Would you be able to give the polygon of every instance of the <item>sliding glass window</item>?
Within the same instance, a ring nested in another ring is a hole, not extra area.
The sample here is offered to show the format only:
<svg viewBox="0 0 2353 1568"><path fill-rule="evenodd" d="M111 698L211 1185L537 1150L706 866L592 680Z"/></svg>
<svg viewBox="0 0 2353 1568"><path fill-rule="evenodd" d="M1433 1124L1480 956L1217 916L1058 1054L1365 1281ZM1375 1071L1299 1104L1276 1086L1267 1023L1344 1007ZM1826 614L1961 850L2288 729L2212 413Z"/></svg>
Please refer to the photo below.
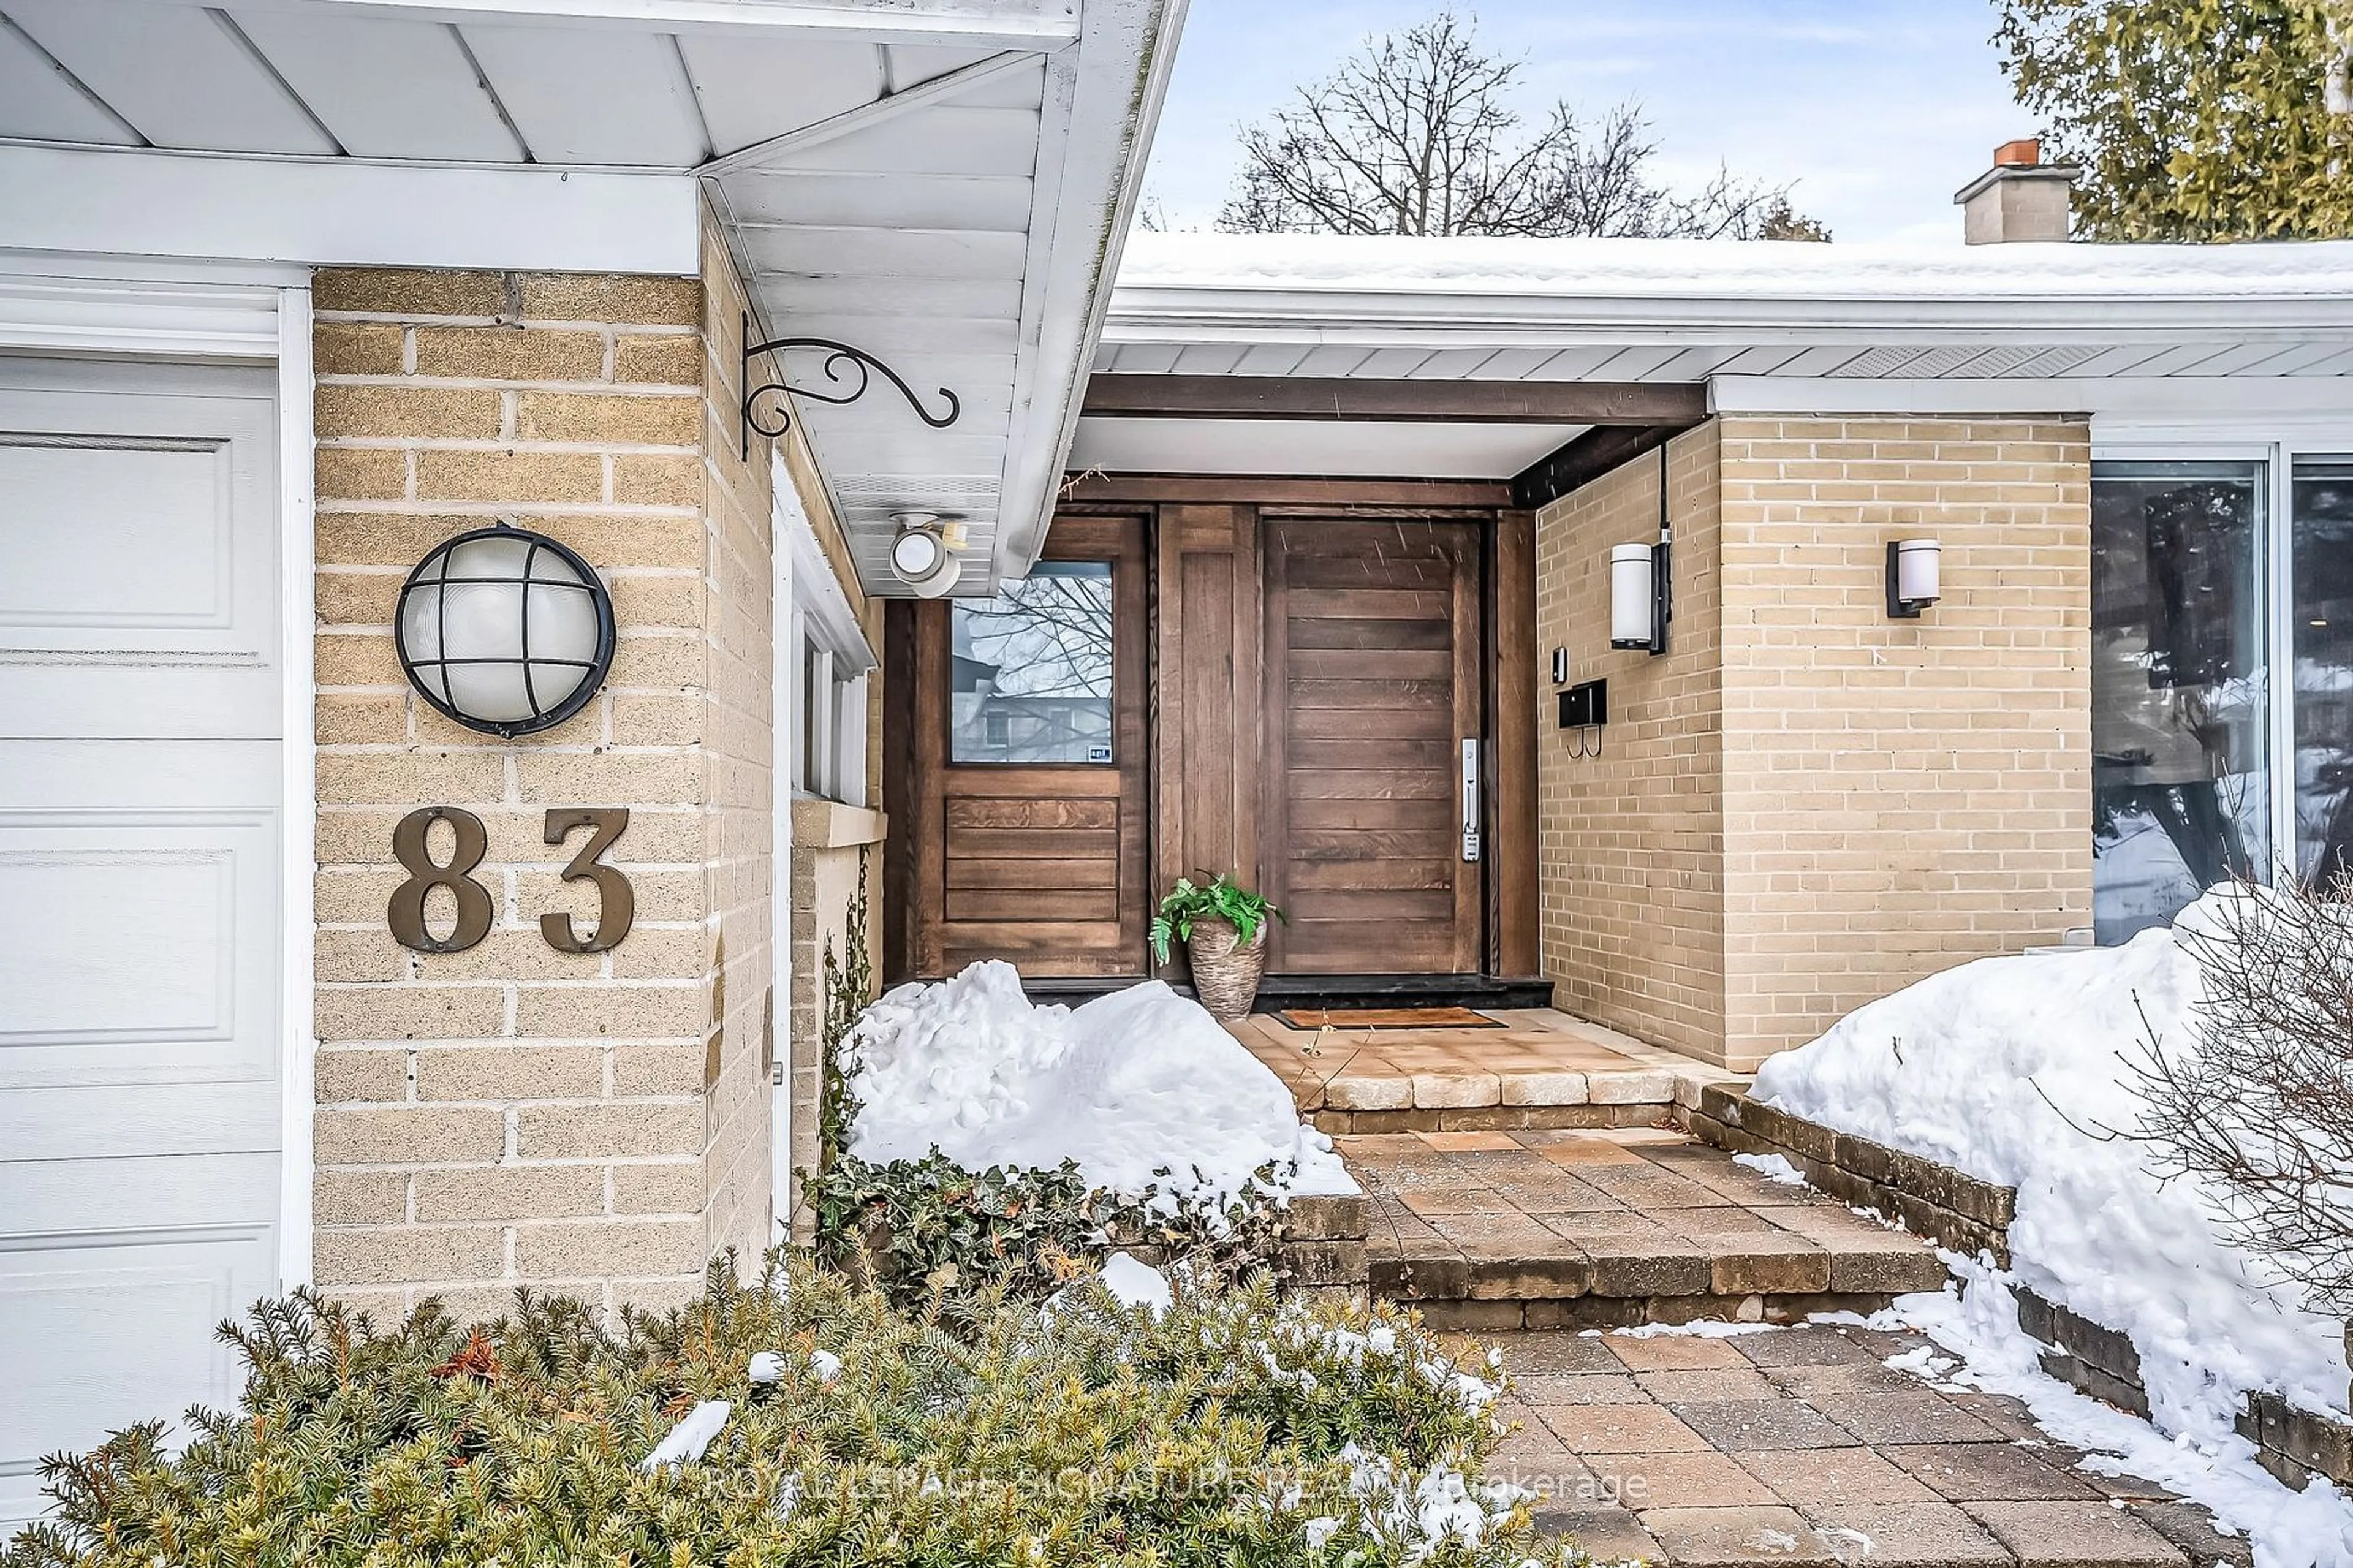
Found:
<svg viewBox="0 0 2353 1568"><path fill-rule="evenodd" d="M2270 691L2266 628L2268 466L2259 461L2094 463L2093 494L2093 726L2095 934L2110 943L2169 921L2204 889L2234 877L2263 878L2271 868ZM2343 489L2338 515L2353 519L2353 489ZM2336 669L2353 672L2339 644ZM2339 721L2337 756L2349 732Z"/></svg>
<svg viewBox="0 0 2353 1568"><path fill-rule="evenodd" d="M2298 457L2293 465L2290 634L2294 655L2294 702L2295 870L2301 879L2328 886L2353 871L2353 456Z"/></svg>

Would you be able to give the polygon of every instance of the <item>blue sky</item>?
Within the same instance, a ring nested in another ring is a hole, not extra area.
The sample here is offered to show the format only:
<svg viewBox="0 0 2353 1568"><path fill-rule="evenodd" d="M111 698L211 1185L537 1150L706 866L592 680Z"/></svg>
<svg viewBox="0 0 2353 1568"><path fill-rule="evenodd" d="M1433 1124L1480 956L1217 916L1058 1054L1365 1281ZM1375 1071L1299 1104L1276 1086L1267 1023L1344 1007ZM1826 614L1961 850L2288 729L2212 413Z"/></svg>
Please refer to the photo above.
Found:
<svg viewBox="0 0 2353 1568"><path fill-rule="evenodd" d="M1475 16L1483 45L1525 58L1521 109L1533 121L1557 97L1591 110L1637 98L1654 124L1662 172L1677 184L1700 179L1725 160L1737 171L1795 183L1795 206L1827 222L1839 240L1959 244L1960 222L1951 194L1987 167L1995 144L2036 130L2031 116L2015 104L1989 39L1998 17L1991 0L1463 0L1457 12ZM1409 25L1436 9L1435 0L1192 0L1146 185L1177 227L1209 226L1232 179L1236 128L1283 102L1297 84L1326 73L1367 34Z"/></svg>

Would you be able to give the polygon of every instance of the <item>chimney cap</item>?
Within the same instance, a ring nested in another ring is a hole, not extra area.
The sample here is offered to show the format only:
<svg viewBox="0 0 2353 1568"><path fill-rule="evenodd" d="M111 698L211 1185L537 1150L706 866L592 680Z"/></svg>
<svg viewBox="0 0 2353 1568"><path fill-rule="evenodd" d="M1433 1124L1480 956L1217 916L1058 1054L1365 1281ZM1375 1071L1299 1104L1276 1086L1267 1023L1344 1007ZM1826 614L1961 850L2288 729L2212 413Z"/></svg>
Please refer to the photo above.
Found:
<svg viewBox="0 0 2353 1568"><path fill-rule="evenodd" d="M1965 205L1980 194L2003 182L2055 182L2071 184L2081 177L2083 171L2079 166L2041 163L2039 139L2025 139L2006 143L1996 152L1993 166L1955 194L1955 204ZM2023 157L2013 156L2022 149L2026 152Z"/></svg>

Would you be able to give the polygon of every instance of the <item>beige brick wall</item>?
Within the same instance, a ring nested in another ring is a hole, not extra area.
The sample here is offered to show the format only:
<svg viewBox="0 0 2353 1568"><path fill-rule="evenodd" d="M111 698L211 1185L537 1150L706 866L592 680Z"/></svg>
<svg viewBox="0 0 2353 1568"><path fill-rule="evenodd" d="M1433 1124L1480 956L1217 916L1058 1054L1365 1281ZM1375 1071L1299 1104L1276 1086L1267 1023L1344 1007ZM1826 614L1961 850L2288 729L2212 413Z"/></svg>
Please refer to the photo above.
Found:
<svg viewBox="0 0 2353 1568"><path fill-rule="evenodd" d="M1610 708L1597 757L1572 754L1597 738L1558 730L1546 710L1538 728L1539 890L1544 962L1561 1007L1668 1047L1706 1055L1725 1037L1721 604L1715 571L1718 448L1713 426L1672 441L1665 455L1676 541L1672 564L1674 611L1669 652L1658 658L1609 649L1609 552L1612 545L1655 540L1659 515L1660 457L1639 459L1565 498L1539 517L1536 543L1538 648L1567 647L1572 681L1607 678Z"/></svg>
<svg viewBox="0 0 2353 1568"><path fill-rule="evenodd" d="M778 696L771 690L773 618L772 500L768 441L755 437L746 458L738 421L744 297L714 219L705 211L702 229L704 386L702 431L704 464L706 685L702 694L707 906L712 928L712 1011L704 1055L707 1247L754 1257L773 1241L771 1064L776 1005L772 931L774 855L773 721Z"/></svg>
<svg viewBox="0 0 2353 1568"><path fill-rule="evenodd" d="M1968 959L2051 942L2091 920L2089 429L2079 421L1731 419L1723 423L1728 1056L1742 1066L1809 1039L1854 1006ZM1941 541L1944 600L1915 620L1891 620L1884 612L1884 542L1919 535Z"/></svg>
<svg viewBox="0 0 2353 1568"><path fill-rule="evenodd" d="M1572 759L1561 731L1546 729L1540 758L1546 962L1567 1005L1638 1035L1741 1068L1810 1037L1860 1004L1968 959L2052 941L2090 919L2088 432L2075 421L1742 418L1715 421L1675 443L1676 615L1670 655L1605 652L1607 546L1645 537L1656 499L1655 458L1641 460L1556 503L1539 519L1539 647L1569 646L1577 677L1608 676L1612 713L1600 760ZM1883 581L1885 541L1924 534L1943 542L1945 600L1916 621L1885 616Z"/></svg>
<svg viewBox="0 0 2353 1568"><path fill-rule="evenodd" d="M459 1313L498 1310L524 1279L605 1303L669 1300L691 1289L706 1256L706 1040L714 990L705 670L719 627L703 511L702 290L694 279L331 270L317 277L319 881L316 1279L343 1294L387 1308L438 1293ZM559 728L510 745L446 721L411 694L397 668L388 625L402 576L437 542L501 519L548 532L583 552L613 588L620 638L608 685L584 711ZM462 805L489 826L490 853L475 875L498 900L491 937L464 953L423 956L395 945L385 929L385 901L403 876L388 853L393 824L417 804ZM632 822L609 858L634 883L637 921L627 942L606 954L564 955L543 942L536 922L549 910L593 918L595 892L556 875L569 853L541 841L547 805L628 805Z"/></svg>

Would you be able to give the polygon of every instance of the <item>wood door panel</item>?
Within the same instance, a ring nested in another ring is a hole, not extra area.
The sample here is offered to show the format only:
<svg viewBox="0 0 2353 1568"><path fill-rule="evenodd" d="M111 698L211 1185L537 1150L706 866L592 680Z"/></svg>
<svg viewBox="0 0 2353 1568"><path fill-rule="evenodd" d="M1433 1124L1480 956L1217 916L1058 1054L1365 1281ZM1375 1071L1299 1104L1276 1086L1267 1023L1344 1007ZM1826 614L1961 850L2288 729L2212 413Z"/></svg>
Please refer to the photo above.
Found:
<svg viewBox="0 0 2353 1568"><path fill-rule="evenodd" d="M1429 740L1451 742L1454 738L1451 691L1440 689L1446 700L1443 706L1419 702L1360 709L1301 709L1293 713L1291 731L1293 741L1391 740Z"/></svg>
<svg viewBox="0 0 2353 1568"><path fill-rule="evenodd" d="M1455 522L1273 519L1264 528L1266 767L1262 774L1262 879L1293 921L1274 934L1270 967L1289 973L1470 973L1480 969L1484 933L1482 867L1461 860L1461 741L1483 732L1482 549L1475 527Z"/></svg>
<svg viewBox="0 0 2353 1568"><path fill-rule="evenodd" d="M1388 667L1390 656L1410 650L1434 650L1445 655L1453 644L1453 627L1443 619L1435 618L1294 619L1289 626L1290 647L1301 650L1346 650L1358 655L1356 666L1361 672L1393 675L1403 673Z"/></svg>
<svg viewBox="0 0 2353 1568"><path fill-rule="evenodd" d="M997 679L998 668L980 661L1011 657L979 641L960 652L953 605L934 602L915 608L911 896L905 915L906 963L914 978L944 977L984 958L1012 961L1027 978L1141 977L1146 971L1148 783L1145 666L1146 584L1140 517L1058 518L1042 556L1048 562L1108 562L1111 566L1111 763L956 763L950 760L951 680ZM987 701L987 685L959 689Z"/></svg>
<svg viewBox="0 0 2353 1568"><path fill-rule="evenodd" d="M1363 650L1294 648L1289 652L1286 674L1294 680L1324 680L1362 677L1371 673ZM1386 680L1429 680L1450 683L1453 674L1453 655L1443 646L1430 649L1384 653L1378 663L1377 678Z"/></svg>
<svg viewBox="0 0 2353 1568"><path fill-rule="evenodd" d="M1452 701L1451 684L1440 679L1293 679L1291 686L1293 711L1301 719L1320 711L1393 711L1427 707L1451 717Z"/></svg>
<svg viewBox="0 0 2353 1568"><path fill-rule="evenodd" d="M965 828L950 826L944 835L950 861L998 858L1093 858L1116 868L1122 837L1117 830L1066 830Z"/></svg>
<svg viewBox="0 0 2353 1568"><path fill-rule="evenodd" d="M1115 829L1117 803L1111 799L1080 799L1047 800L976 797L945 801L945 823L949 828L1008 829L1102 830Z"/></svg>
<svg viewBox="0 0 2353 1568"><path fill-rule="evenodd" d="M1120 883L1118 860L1114 855L1091 859L1058 858L975 858L951 854L946 868L946 888L1050 890L1060 889L1117 889Z"/></svg>

